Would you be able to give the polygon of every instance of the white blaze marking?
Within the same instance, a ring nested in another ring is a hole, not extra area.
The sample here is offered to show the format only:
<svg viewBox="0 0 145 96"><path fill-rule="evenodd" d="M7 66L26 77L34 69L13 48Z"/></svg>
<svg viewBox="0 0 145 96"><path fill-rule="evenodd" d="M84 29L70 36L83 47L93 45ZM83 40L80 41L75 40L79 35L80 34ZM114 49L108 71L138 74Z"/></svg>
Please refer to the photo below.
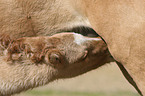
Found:
<svg viewBox="0 0 145 96"><path fill-rule="evenodd" d="M87 41L91 41L92 40L99 41L103 39L98 38L89 38L88 36L88 38L81 35L77 33L74 33L74 42L79 45L80 45L85 42Z"/></svg>
<svg viewBox="0 0 145 96"><path fill-rule="evenodd" d="M74 42L79 45L80 45L86 41L88 40L86 39L81 35L76 33L74 33L74 34Z"/></svg>
<svg viewBox="0 0 145 96"><path fill-rule="evenodd" d="M100 38L96 38L86 37L87 40L91 40L98 41L103 40Z"/></svg>

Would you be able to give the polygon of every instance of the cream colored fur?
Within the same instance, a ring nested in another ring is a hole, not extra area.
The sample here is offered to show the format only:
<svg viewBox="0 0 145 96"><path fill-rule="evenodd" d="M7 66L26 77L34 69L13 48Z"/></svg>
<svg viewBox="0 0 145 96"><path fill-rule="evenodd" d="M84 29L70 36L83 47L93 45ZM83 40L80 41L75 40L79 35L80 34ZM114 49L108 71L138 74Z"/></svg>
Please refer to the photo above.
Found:
<svg viewBox="0 0 145 96"><path fill-rule="evenodd" d="M31 36L50 35L58 33L56 32L64 31L73 27L78 26L87 26L91 27L100 35L101 35L106 42L111 53L113 57L125 67L133 79L137 84L143 95L145 95L145 57L145 43L144 45L145 40L144 35L145 37L145 5L144 0L114 0L0 0L0 32L10 34L11 38L17 38L25 36Z"/></svg>

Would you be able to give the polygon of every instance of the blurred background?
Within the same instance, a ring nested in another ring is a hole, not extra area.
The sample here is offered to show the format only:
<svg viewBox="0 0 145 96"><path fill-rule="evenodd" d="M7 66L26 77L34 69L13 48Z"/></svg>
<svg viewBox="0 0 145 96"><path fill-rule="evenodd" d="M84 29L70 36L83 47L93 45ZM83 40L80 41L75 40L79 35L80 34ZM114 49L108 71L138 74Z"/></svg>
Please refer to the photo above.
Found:
<svg viewBox="0 0 145 96"><path fill-rule="evenodd" d="M115 63L111 63L109 64L108 64L95 70L89 72L74 78L61 80L58 80L41 87L35 88L31 90L24 92L20 94L14 95L17 96L139 96L137 92L128 82L122 74L120 70L116 65Z"/></svg>

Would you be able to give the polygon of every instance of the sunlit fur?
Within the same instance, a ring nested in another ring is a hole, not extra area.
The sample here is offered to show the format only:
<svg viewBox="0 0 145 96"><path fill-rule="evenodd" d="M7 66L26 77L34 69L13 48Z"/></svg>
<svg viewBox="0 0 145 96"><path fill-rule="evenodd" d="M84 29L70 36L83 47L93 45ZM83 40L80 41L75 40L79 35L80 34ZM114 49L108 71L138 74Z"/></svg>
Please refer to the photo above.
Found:
<svg viewBox="0 0 145 96"><path fill-rule="evenodd" d="M144 60L145 54L144 50L145 48L145 43L144 45L145 40L144 35L145 37L145 5L144 0L87 0L0 0L0 32L9 34L11 38L17 38L27 36L53 35L59 32L67 30L76 26L85 26L92 27L106 42L108 46L110 52L114 59L121 63L131 76L132 78L129 80L134 80L141 91L145 96L145 59Z"/></svg>

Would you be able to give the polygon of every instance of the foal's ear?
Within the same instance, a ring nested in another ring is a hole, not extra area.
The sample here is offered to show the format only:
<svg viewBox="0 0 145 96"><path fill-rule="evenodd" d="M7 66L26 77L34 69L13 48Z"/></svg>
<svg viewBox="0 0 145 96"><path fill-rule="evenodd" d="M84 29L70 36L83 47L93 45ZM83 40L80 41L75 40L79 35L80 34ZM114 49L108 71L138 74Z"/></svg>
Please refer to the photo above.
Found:
<svg viewBox="0 0 145 96"><path fill-rule="evenodd" d="M23 51L24 51L25 47L25 44L23 43L23 39L16 39L18 40L13 40L9 45L7 50L9 51L7 52L12 54L13 53L19 53Z"/></svg>
<svg viewBox="0 0 145 96"><path fill-rule="evenodd" d="M9 45L12 40L9 35L5 34L0 34L0 47L3 49L7 49Z"/></svg>
<svg viewBox="0 0 145 96"><path fill-rule="evenodd" d="M16 54L18 54L23 53L21 52L25 50L25 44L23 43L23 39L18 39L16 40L11 41L7 49L8 55L8 60L11 60L13 55Z"/></svg>

